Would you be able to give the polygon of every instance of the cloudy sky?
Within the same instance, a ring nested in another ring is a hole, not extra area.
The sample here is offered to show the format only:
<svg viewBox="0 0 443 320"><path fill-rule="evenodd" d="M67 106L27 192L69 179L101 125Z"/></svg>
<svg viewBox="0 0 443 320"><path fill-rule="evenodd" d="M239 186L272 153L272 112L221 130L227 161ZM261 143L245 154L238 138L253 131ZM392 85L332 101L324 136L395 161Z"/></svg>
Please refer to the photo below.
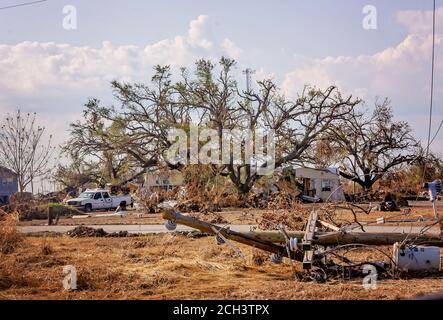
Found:
<svg viewBox="0 0 443 320"><path fill-rule="evenodd" d="M322 88L335 83L345 92L358 95L371 105L377 97L390 97L396 118L410 122L418 137L426 139L429 104L431 63L432 0L303 0L256 1L250 0L227 0L219 1L187 0L153 1L131 0L126 1L86 0L50 0L33 5L0 9L0 118L19 107L23 110L37 112L40 120L60 143L66 136L69 123L81 117L82 107L89 97L97 97L108 103L113 103L108 83L114 79L133 81L148 81L154 64L168 64L174 67L189 66L198 58L203 57L217 59L224 54L239 61L237 73L240 80L242 69L249 67L257 70L255 79L272 76L288 96L292 96L306 84L312 84ZM443 118L443 0L437 0L436 79L434 129ZM373 5L377 10L377 30L363 29L363 7ZM66 30L62 24L68 13L62 11L68 5L75 6L77 17L77 30ZM31 1L32 0L0 0L0 8ZM443 139L439 138L433 146L434 150L443 152Z"/></svg>

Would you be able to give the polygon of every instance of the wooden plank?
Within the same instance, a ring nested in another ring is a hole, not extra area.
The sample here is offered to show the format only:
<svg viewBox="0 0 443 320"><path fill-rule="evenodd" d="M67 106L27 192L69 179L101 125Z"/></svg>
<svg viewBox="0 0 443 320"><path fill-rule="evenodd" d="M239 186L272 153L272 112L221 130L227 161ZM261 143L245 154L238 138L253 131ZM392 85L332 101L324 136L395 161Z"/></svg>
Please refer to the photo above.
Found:
<svg viewBox="0 0 443 320"><path fill-rule="evenodd" d="M303 268L304 270L308 270L312 269L313 262L314 252L310 250L311 251L305 251L304 255L303 264Z"/></svg>
<svg viewBox="0 0 443 320"><path fill-rule="evenodd" d="M313 211L310 215L308 221L305 232L305 235L303 239L304 242L308 242L313 240L314 238L315 230L318 218L318 213L317 211Z"/></svg>
<svg viewBox="0 0 443 320"><path fill-rule="evenodd" d="M302 240L301 247L302 251L307 251L311 250L312 244L313 239L314 241L315 235L315 231L317 223L318 217L318 212L316 211L312 211L308 219L308 221L306 227L305 234Z"/></svg>
<svg viewBox="0 0 443 320"><path fill-rule="evenodd" d="M340 228L336 226L321 220L318 220L319 223L325 227L330 229L336 232L339 232L340 230Z"/></svg>

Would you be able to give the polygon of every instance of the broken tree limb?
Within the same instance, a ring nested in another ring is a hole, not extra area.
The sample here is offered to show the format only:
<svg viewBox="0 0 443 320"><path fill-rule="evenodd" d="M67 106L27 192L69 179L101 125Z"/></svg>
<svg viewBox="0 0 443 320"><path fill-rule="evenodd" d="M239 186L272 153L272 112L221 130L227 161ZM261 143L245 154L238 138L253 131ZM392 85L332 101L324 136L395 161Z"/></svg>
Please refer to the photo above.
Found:
<svg viewBox="0 0 443 320"><path fill-rule="evenodd" d="M227 239L234 241L266 251L273 253L279 254L285 257L289 257L285 247L272 242L248 236L248 235L205 222L189 216L186 216L177 212L167 211L162 214L164 219L173 221L179 224L187 226L201 231L202 232L215 235L219 233ZM302 252L298 251L296 252L291 252L291 258L298 261L302 261L303 257Z"/></svg>
<svg viewBox="0 0 443 320"><path fill-rule="evenodd" d="M323 226L332 230L336 232L339 232L340 230L340 228L334 225L324 221L320 220L318 220L318 224L319 223Z"/></svg>

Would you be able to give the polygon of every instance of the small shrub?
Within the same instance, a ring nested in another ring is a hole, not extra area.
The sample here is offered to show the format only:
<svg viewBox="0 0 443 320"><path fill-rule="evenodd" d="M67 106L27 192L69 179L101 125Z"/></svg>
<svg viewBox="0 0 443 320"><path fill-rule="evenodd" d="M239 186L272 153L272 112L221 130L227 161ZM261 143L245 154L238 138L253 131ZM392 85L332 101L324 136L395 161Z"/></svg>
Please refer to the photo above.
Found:
<svg viewBox="0 0 443 320"><path fill-rule="evenodd" d="M41 247L41 254L45 256L51 255L53 252L53 250L49 243L48 243L46 239L45 239Z"/></svg>
<svg viewBox="0 0 443 320"><path fill-rule="evenodd" d="M252 263L257 266L262 266L269 258L269 256L262 251L258 250L254 250L253 252L252 259Z"/></svg>
<svg viewBox="0 0 443 320"><path fill-rule="evenodd" d="M17 225L17 215L8 214L4 216L0 222L0 253L7 254L13 253L22 240L22 237L16 229Z"/></svg>

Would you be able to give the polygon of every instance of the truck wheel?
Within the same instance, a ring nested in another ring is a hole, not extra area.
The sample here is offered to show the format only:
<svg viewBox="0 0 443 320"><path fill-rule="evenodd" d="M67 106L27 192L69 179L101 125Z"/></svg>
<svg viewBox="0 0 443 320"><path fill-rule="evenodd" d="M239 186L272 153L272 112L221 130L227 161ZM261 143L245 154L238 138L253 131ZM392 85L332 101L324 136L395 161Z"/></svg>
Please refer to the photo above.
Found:
<svg viewBox="0 0 443 320"><path fill-rule="evenodd" d="M85 207L85 212L89 213L90 212L92 211L92 205L90 204L86 204Z"/></svg>

